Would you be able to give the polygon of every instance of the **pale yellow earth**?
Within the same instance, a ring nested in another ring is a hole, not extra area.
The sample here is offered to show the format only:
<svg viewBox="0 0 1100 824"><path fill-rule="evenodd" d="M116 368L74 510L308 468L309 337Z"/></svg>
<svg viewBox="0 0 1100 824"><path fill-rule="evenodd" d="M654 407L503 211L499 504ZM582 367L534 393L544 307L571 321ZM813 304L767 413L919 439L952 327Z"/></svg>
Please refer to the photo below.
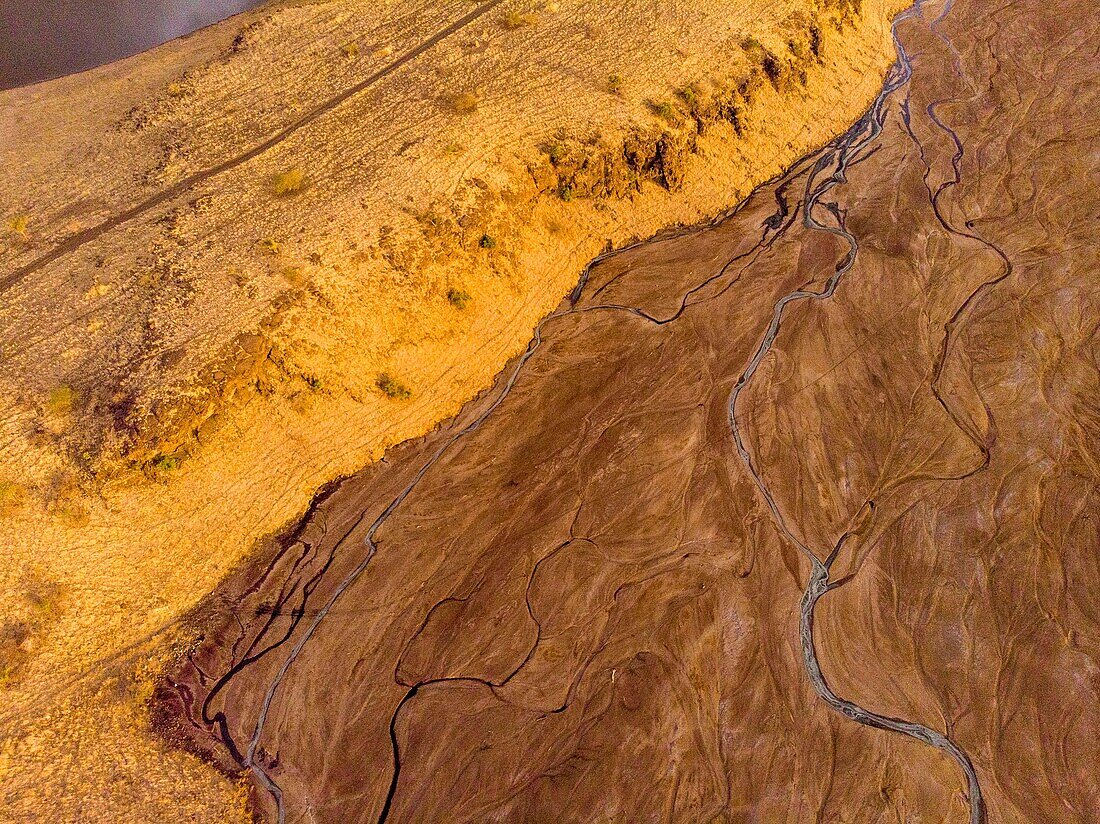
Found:
<svg viewBox="0 0 1100 824"><path fill-rule="evenodd" d="M575 283L584 265L602 249L714 216L859 117L893 58L888 22L898 3L777 0L523 4L346 0L341 2L275 3L132 59L76 76L0 94L0 535L6 554L0 577L0 821L244 821L249 817L243 789L199 760L169 748L151 731L145 704L160 664L192 640L180 618L257 543L301 514L321 485L379 458L389 445L425 432L485 386Z"/></svg>

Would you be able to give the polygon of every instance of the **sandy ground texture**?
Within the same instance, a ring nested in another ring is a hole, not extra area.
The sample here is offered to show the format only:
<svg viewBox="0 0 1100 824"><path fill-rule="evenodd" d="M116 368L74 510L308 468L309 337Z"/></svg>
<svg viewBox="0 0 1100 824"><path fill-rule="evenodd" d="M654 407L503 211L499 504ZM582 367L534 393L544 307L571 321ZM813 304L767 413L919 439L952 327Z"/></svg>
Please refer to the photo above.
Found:
<svg viewBox="0 0 1100 824"><path fill-rule="evenodd" d="M891 59L888 2L483 3L279 2L138 57L74 77L0 94L0 233L0 538L8 553L0 574L0 821L239 820L244 815L239 784L149 736L145 707L160 661L191 636L178 619L227 574L252 546L302 514L320 486L364 466L393 444L424 433L489 384L600 249L715 214L853 122L874 96Z"/></svg>
<svg viewBox="0 0 1100 824"><path fill-rule="evenodd" d="M1098 738L1100 442L1096 223L1100 28L1090 6L1073 1L958 2L913 9L897 23L902 54L873 110L858 125L711 228L678 233L598 261L487 393L435 434L401 446L321 499L300 526L241 568L194 616L206 639L160 687L163 730L184 746L204 750L227 770L249 768L259 807L270 821L1078 822L1100 821L1096 744Z"/></svg>

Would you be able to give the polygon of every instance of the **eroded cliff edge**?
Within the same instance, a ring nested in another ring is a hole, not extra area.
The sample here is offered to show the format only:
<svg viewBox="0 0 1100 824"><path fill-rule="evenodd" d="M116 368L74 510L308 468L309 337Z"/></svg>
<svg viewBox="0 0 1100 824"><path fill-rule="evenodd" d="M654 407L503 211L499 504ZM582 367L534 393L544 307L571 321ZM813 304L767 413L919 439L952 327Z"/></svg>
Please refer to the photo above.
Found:
<svg viewBox="0 0 1100 824"><path fill-rule="evenodd" d="M2 536L13 552L2 579L6 593L2 781L17 817L43 812L147 821L163 806L222 816L237 798L229 785L146 738L134 699L144 696L149 649L163 648L179 615L224 576L256 540L299 514L322 483L359 468L394 443L423 433L487 384L600 249L715 214L855 119L877 90L892 56L887 29L894 3L772 3L740 6L699 2L660 12L632 2L593 9L582 4L278 4L118 65L0 96L5 160L0 176L6 194L0 382L3 386ZM65 786L69 774L81 774L81 799Z"/></svg>

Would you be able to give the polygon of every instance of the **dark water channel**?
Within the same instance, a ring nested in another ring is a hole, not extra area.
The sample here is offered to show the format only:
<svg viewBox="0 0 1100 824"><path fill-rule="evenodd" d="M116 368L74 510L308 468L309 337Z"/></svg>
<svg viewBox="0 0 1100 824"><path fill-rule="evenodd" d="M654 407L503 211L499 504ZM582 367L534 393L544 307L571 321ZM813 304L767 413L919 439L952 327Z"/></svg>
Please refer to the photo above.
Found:
<svg viewBox="0 0 1100 824"><path fill-rule="evenodd" d="M143 51L259 5L260 0L0 0L0 89L7 89L42 81L93 68Z"/></svg>

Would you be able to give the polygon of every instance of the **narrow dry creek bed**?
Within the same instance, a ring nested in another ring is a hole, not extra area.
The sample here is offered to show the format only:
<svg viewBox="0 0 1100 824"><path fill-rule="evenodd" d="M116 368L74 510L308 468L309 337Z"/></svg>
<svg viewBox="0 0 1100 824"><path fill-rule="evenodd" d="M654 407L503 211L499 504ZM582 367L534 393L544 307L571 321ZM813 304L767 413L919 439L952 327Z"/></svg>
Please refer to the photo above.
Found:
<svg viewBox="0 0 1100 824"><path fill-rule="evenodd" d="M204 640L158 692L158 722L168 737L254 779L257 808L274 821L810 821L814 820L1097 821L1100 804L1090 753L1098 732L1098 495L1096 178L1097 22L1084 3L918 4L895 25L899 61L862 121L713 225L657 239L595 261L559 309L542 322L526 352L454 420L321 495L304 521L219 588L194 616Z"/></svg>

